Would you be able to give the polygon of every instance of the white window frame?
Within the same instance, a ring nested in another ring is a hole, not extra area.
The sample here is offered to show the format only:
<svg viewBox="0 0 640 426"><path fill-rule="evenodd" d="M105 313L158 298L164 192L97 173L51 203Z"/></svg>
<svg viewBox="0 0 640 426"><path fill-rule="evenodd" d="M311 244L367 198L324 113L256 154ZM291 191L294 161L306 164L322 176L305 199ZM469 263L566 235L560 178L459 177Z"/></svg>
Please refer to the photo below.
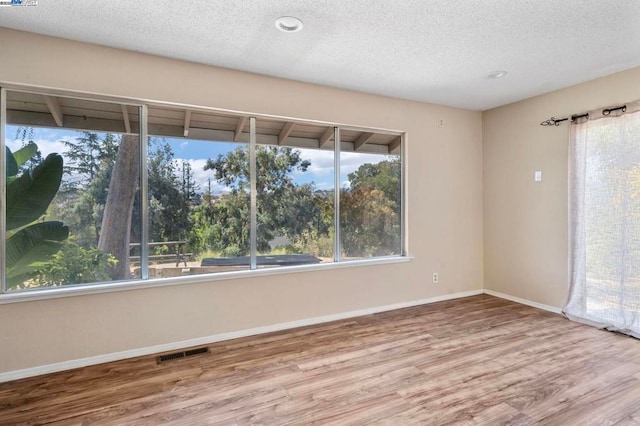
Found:
<svg viewBox="0 0 640 426"><path fill-rule="evenodd" d="M241 112L209 107L180 104L75 92L49 88L0 83L0 163L1 167L0 182L0 272L2 281L0 289L0 304L129 290L220 281L224 280L276 275L408 262L413 259L408 255L407 228L406 224L408 203L406 179L407 174L406 159L406 133L402 131L341 124L287 117ZM6 127L7 123L6 98L8 91L65 97L101 102L116 103L140 108L139 135L141 143L140 185L141 199L141 277L136 279L110 282L102 282L7 292L5 287L6 205L6 175L4 170L6 159ZM148 130L148 107L176 108L207 112L241 114L249 117L251 130L249 146L251 162L251 268L247 270L204 274L167 278L149 278L148 267L148 239L149 235L147 150ZM255 152L256 142L255 123L257 118L264 118L291 121L298 123L334 127L335 207L334 216L335 235L334 240L334 262L314 265L302 265L263 269L257 269L256 265ZM401 198L400 214L401 254L345 261L340 259L340 190L340 153L342 149L340 130L348 130L396 135L400 137L401 180L400 184Z"/></svg>

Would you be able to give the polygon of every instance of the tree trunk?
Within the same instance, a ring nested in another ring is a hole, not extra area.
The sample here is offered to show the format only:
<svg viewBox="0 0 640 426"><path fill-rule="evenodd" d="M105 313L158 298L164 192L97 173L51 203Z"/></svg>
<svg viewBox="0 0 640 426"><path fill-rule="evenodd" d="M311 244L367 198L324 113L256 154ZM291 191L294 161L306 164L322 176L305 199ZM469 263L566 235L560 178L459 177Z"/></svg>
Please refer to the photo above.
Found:
<svg viewBox="0 0 640 426"><path fill-rule="evenodd" d="M129 245L133 206L136 192L139 182L139 166L140 160L139 137L132 135L123 135L121 141L112 173L105 207L102 222L98 248L113 255L118 261L117 265L107 270L113 280L123 280L131 277L129 265Z"/></svg>

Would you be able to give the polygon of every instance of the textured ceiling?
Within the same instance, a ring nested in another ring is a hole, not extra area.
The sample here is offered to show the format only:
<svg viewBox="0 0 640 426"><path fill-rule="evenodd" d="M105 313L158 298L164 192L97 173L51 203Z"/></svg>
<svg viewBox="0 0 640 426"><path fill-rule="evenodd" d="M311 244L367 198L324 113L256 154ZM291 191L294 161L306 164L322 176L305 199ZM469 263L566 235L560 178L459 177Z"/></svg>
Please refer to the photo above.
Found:
<svg viewBox="0 0 640 426"><path fill-rule="evenodd" d="M0 26L235 69L389 96L479 110L491 108L640 65L640 1L636 0L341 0L107 0L40 0L37 7L0 7ZM296 16L304 22L304 30L286 35L275 28L274 20L283 15ZM497 81L486 76L496 70L507 70L509 75Z"/></svg>

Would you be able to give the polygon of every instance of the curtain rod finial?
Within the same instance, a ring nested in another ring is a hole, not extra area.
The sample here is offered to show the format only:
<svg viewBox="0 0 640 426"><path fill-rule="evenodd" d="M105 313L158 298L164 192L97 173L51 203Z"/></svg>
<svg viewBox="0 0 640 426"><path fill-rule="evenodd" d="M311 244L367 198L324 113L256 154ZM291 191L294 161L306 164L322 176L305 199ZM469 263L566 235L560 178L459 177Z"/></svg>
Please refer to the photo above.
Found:
<svg viewBox="0 0 640 426"><path fill-rule="evenodd" d="M568 120L566 119L568 118L557 119L554 117L552 117L540 123L541 126L559 126L561 122Z"/></svg>

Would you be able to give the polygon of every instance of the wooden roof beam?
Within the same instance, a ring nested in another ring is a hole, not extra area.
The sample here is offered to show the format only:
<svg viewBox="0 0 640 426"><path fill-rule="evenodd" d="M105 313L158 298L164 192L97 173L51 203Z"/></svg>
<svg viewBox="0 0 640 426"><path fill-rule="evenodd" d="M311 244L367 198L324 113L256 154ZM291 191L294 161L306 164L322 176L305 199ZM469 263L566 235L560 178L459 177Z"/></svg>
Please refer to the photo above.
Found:
<svg viewBox="0 0 640 426"><path fill-rule="evenodd" d="M278 145L282 145L287 139L291 133L295 125L295 123L291 122L287 122L282 129L278 137Z"/></svg>
<svg viewBox="0 0 640 426"><path fill-rule="evenodd" d="M128 111L128 107L125 105L121 105L121 109L122 111L124 124L126 133L132 133L131 129L131 125Z"/></svg>
<svg viewBox="0 0 640 426"><path fill-rule="evenodd" d="M319 148L324 148L328 143L334 136L334 127L328 127L322 135L319 140Z"/></svg>
<svg viewBox="0 0 640 426"><path fill-rule="evenodd" d="M355 140L354 145L354 151L358 151L362 149L363 146L375 136L375 133L370 133L364 132Z"/></svg>
<svg viewBox="0 0 640 426"><path fill-rule="evenodd" d="M243 130L246 125L247 119L249 118L245 117L240 117L237 123L235 128L233 142L238 142L241 136Z"/></svg>
<svg viewBox="0 0 640 426"><path fill-rule="evenodd" d="M402 138L401 136L397 136L396 138L391 141L388 147L389 152L390 154L394 152L399 149L401 144Z"/></svg>
<svg viewBox="0 0 640 426"><path fill-rule="evenodd" d="M183 126L184 130L183 135L185 138L188 137L189 133L191 117L191 111L187 110L185 113L184 125Z"/></svg>
<svg viewBox="0 0 640 426"><path fill-rule="evenodd" d="M50 112L53 117L55 122L58 127L63 127L64 123L64 118L62 110L57 98L50 96L44 96L47 106Z"/></svg>

